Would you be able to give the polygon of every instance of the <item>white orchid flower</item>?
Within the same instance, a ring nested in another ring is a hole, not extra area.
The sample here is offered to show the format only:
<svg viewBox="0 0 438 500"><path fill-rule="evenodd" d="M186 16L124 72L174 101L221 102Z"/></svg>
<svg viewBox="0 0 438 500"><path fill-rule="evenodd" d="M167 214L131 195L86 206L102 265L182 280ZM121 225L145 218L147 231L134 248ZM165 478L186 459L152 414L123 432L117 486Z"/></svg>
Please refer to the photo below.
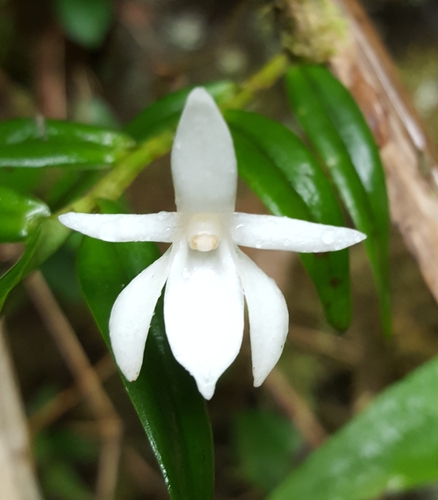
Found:
<svg viewBox="0 0 438 500"><path fill-rule="evenodd" d="M242 342L244 323L244 296L248 307L254 386L260 386L280 357L288 331L288 312L284 297L273 280L266 275L239 249L238 245L267 249L276 249L300 252L323 252L339 250L364 240L365 235L352 229L324 225L283 217L235 213L237 178L236 158L230 132L214 101L204 88L196 88L189 95L178 126L171 157L177 212L140 215L116 215L69 213L59 216L60 221L68 227L93 237L112 242L149 241L173 243L164 255L137 276L119 295L112 309L109 326L111 343L116 361L121 371L130 382L136 380L141 370L146 340L157 301L165 284L164 307L165 326L169 343L176 360L192 374L202 395L207 399L212 398L217 380L237 356Z"/></svg>

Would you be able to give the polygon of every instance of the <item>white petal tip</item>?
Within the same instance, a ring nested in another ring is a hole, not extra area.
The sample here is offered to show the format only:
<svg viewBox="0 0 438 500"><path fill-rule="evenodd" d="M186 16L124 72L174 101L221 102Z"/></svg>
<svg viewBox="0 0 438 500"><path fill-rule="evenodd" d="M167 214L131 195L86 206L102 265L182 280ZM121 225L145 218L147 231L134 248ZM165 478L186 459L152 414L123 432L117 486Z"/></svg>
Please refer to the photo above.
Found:
<svg viewBox="0 0 438 500"><path fill-rule="evenodd" d="M357 239L356 243L358 243L366 239L367 237L367 235L358 231Z"/></svg>
<svg viewBox="0 0 438 500"><path fill-rule="evenodd" d="M210 104L213 100L212 96L211 96L205 88L201 87L197 87L192 90L188 96L187 100L187 104L197 103L201 104L206 103Z"/></svg>
<svg viewBox="0 0 438 500"><path fill-rule="evenodd" d="M254 381L253 383L254 387L260 387L266 379L270 372L266 374L254 374L254 367L253 370Z"/></svg>
<svg viewBox="0 0 438 500"><path fill-rule="evenodd" d="M348 242L351 244L355 244L359 243L367 238L367 235L357 230L353 229L349 229L347 235L345 239L350 241Z"/></svg>
<svg viewBox="0 0 438 500"><path fill-rule="evenodd" d="M367 235L354 229L332 227L334 228L328 228L322 235L320 244L314 248L316 252L335 251L341 250L357 244L361 242L367 238Z"/></svg>
<svg viewBox="0 0 438 500"><path fill-rule="evenodd" d="M126 379L130 382L135 382L137 379L140 373L140 371L130 372L126 372L126 373L119 367L121 370Z"/></svg>
<svg viewBox="0 0 438 500"><path fill-rule="evenodd" d="M74 224L74 219L76 215L74 212L70 212L58 216L58 220L63 224L68 227L71 227L72 224Z"/></svg>
<svg viewBox="0 0 438 500"><path fill-rule="evenodd" d="M216 382L213 383L209 382L203 382L197 381L197 385L198 389L201 394L206 400L210 400L212 397L215 391Z"/></svg>
<svg viewBox="0 0 438 500"><path fill-rule="evenodd" d="M359 231L352 229L347 229L348 233L345 236L345 238L340 239L338 244L338 248L335 249L338 250L344 249L357 244L361 242L367 238L367 235Z"/></svg>

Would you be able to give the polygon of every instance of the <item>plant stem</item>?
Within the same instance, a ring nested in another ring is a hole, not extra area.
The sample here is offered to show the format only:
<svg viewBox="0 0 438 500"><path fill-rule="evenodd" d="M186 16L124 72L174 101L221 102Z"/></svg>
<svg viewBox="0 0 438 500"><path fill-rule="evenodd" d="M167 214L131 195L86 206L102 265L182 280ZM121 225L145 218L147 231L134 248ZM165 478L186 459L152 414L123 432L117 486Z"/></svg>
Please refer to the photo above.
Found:
<svg viewBox="0 0 438 500"><path fill-rule="evenodd" d="M242 86L240 92L223 103L223 108L243 108L249 104L254 98L256 93L271 87L283 76L287 69L288 65L288 58L286 54L280 53L272 59L256 73L247 80Z"/></svg>

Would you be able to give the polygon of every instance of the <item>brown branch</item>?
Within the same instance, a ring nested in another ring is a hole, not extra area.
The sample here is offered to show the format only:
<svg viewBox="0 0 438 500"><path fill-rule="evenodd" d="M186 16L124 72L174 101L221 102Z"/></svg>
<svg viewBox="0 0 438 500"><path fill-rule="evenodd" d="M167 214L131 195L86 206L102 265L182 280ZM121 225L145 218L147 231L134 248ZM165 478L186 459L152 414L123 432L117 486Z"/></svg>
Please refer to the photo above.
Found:
<svg viewBox="0 0 438 500"><path fill-rule="evenodd" d="M96 500L110 500L114 498L120 450L121 430L121 423L111 401L104 390L99 379L82 348L71 325L65 316L40 272L36 271L28 277L25 283L31 299L49 330L75 379L80 390L87 401L99 425L100 434L103 443L101 451L97 483Z"/></svg>
<svg viewBox="0 0 438 500"><path fill-rule="evenodd" d="M44 428L50 425L68 411L75 407L82 400L82 394L78 389L76 384L60 392L52 399L45 404L28 417L29 428L32 435L36 435ZM110 354L107 354L92 368L102 383L116 372L114 363Z"/></svg>
<svg viewBox="0 0 438 500"><path fill-rule="evenodd" d="M286 377L278 368L274 368L269 375L265 382L266 387L271 393L277 402L289 417L295 426L301 433L305 441L313 448L317 448L325 441L327 434L306 402L294 389Z"/></svg>
<svg viewBox="0 0 438 500"><path fill-rule="evenodd" d="M306 350L312 353L325 356L350 367L355 367L358 363L361 357L361 351L359 345L351 340L321 331L299 326L291 325L288 336L288 340L297 346Z"/></svg>
<svg viewBox="0 0 438 500"><path fill-rule="evenodd" d="M3 319L0 323L0 453L0 500L40 500L41 498L35 475L28 431L24 411L15 377L11 358L6 341Z"/></svg>
<svg viewBox="0 0 438 500"><path fill-rule="evenodd" d="M67 107L64 59L65 58L64 39L62 32L57 27L53 27L45 32L38 40L34 49L34 71L35 87L37 101L40 112L46 117L51 118L65 119L67 115Z"/></svg>
<svg viewBox="0 0 438 500"><path fill-rule="evenodd" d="M407 246L415 257L425 280L434 297L438 299L438 157L424 129L411 101L398 76L395 67L368 18L357 0L335 0L340 6L349 23L351 40L348 48L330 60L332 70L349 89L355 97L373 131L379 145L386 172L392 220L398 226Z"/></svg>

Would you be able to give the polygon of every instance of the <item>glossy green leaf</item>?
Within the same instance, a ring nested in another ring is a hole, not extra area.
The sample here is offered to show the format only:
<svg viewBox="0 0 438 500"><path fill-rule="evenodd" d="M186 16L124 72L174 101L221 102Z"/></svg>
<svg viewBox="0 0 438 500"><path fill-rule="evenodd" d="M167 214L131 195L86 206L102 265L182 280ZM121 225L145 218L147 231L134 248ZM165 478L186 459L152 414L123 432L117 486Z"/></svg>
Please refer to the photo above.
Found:
<svg viewBox="0 0 438 500"><path fill-rule="evenodd" d="M366 192L375 218L378 222L378 229L381 233L380 240L388 245L388 238L390 222L385 176L378 148L366 121L354 99L348 91L331 73L327 68L317 65L304 66L303 70L310 80L326 110L330 119L334 125L350 155L351 160Z"/></svg>
<svg viewBox="0 0 438 500"><path fill-rule="evenodd" d="M138 141L144 141L159 133L171 128L176 128L180 115L183 109L188 95L195 86L190 86L169 94L153 103L143 111L125 127L125 131ZM219 104L224 100L235 94L237 87L233 82L227 81L218 81L205 84L204 86Z"/></svg>
<svg viewBox="0 0 438 500"><path fill-rule="evenodd" d="M50 211L46 204L32 197L20 194L13 190L0 185L0 243L23 241L28 237L31 230L39 220L50 215Z"/></svg>
<svg viewBox="0 0 438 500"><path fill-rule="evenodd" d="M273 163L273 168L278 168L292 187L303 200L310 214L310 221L338 226L346 226L342 211L333 189L313 155L295 134L281 124L258 114L235 110L228 110L224 114L230 126L242 133L258 147ZM339 300L339 307L330 308L340 313L340 318L333 318L333 314L328 315L329 321L335 326L343 330L348 327L346 321L351 315L351 307L349 283L349 268L348 250L336 252L330 252L325 256L332 273L331 282L336 284L335 291L331 296L333 300ZM320 281L328 278L326 273L322 275L313 275L316 282L317 287L325 287ZM258 168L254 166L253 176L258 174ZM350 310L344 310L346 304L350 304Z"/></svg>
<svg viewBox="0 0 438 500"><path fill-rule="evenodd" d="M275 215L284 216L305 220L313 220L312 214L303 200L294 189L283 173L256 143L236 129L231 128L238 164L239 174L265 205L269 211ZM343 259L331 259L332 252L317 254L300 254L301 259L307 271L315 284L328 321L338 330L345 330L351 322L351 302L348 276L345 275L345 265L348 260L348 254L343 253Z"/></svg>
<svg viewBox="0 0 438 500"><path fill-rule="evenodd" d="M41 182L45 174L44 170L38 169L0 169L0 185L11 188L23 194L33 192Z"/></svg>
<svg viewBox="0 0 438 500"><path fill-rule="evenodd" d="M273 161L305 203L313 216L313 220L321 223L341 226L345 226L345 221L340 204L332 187L313 154L293 132L280 123L258 114L237 110L226 110L225 115L229 125L246 135Z"/></svg>
<svg viewBox="0 0 438 500"><path fill-rule="evenodd" d="M436 390L436 382L438 378L438 358L435 358L398 383L392 386L373 401L368 408L311 455L304 464L294 471L280 487L270 496L268 500L287 500L294 499L319 500L364 500L379 497L386 492L398 492L438 480L438 410Z"/></svg>
<svg viewBox="0 0 438 500"><path fill-rule="evenodd" d="M55 0L54 6L59 20L63 26L67 34L71 39L88 48L96 48L100 46L104 39L110 27L113 15L113 4L111 0Z"/></svg>
<svg viewBox="0 0 438 500"><path fill-rule="evenodd" d="M60 210L67 205L85 195L88 191L92 189L97 182L101 179L106 172L99 169L93 170L72 170L63 170L61 176L47 190L44 197L53 211Z"/></svg>
<svg viewBox="0 0 438 500"><path fill-rule="evenodd" d="M379 255L382 272L382 278L388 291L390 286L389 265L389 239L390 219L385 177L379 151L369 127L354 99L348 91L330 72L327 68L317 65L310 65L303 68L322 103L330 119L340 136L350 156L353 165L367 194L373 217L373 223L377 234ZM387 299L389 303L389 293Z"/></svg>
<svg viewBox="0 0 438 500"><path fill-rule="evenodd" d="M122 379L147 434L162 471L172 500L207 500L213 498L213 450L211 429L204 400L197 390L194 380L174 359L167 341L164 328L162 302L159 301L152 323L146 346L144 362L139 378L132 383ZM159 256L156 245L148 243L109 243L85 237L78 255L78 270L80 282L87 301L106 342L110 350L108 326L110 312L116 298L126 284Z"/></svg>
<svg viewBox="0 0 438 500"><path fill-rule="evenodd" d="M295 66L288 71L286 79L288 94L291 105L300 123L325 165L338 190L345 205L357 228L368 235L364 243L370 260L378 293L383 328L386 335L391 331L391 323L389 285L387 260L381 257L387 250L387 245L382 244L379 223L375 219L368 195L364 188L347 149L318 94L315 90L303 67ZM333 95L333 105L343 106L342 101L336 102ZM368 147L364 141L362 148Z"/></svg>
<svg viewBox="0 0 438 500"><path fill-rule="evenodd" d="M133 139L124 133L90 125L53 120L40 120L26 118L8 121L0 124L0 167L16 167L35 168L56 166L77 169L89 169L104 168L113 164L121 158L134 144Z"/></svg>
<svg viewBox="0 0 438 500"><path fill-rule="evenodd" d="M299 433L292 425L290 420L278 414L264 410L250 410L238 414L233 425L233 437L240 468L247 480L266 491L271 491L283 481L292 470L292 465L295 454L302 443L302 439Z"/></svg>
<svg viewBox="0 0 438 500"><path fill-rule="evenodd" d="M279 168L291 185L304 201L316 222L341 226L345 226L345 221L340 204L332 187L313 154L295 134L282 124L258 114L245 111L233 110L228 110L224 113L229 125L251 138L275 164Z"/></svg>
<svg viewBox="0 0 438 500"><path fill-rule="evenodd" d="M19 261L0 278L0 310L1 310L8 295L13 288L26 276L43 262L58 249L66 240L71 232L55 218L50 217L41 221L30 234L26 243L26 249Z"/></svg>
<svg viewBox="0 0 438 500"><path fill-rule="evenodd" d="M20 118L0 123L0 145L15 144L36 140L43 142L50 142L54 141L79 143L83 142L90 143L113 148L130 148L134 143L132 138L122 132L106 128L93 125L57 120L50 120L35 118Z"/></svg>
<svg viewBox="0 0 438 500"><path fill-rule="evenodd" d="M90 143L60 142L41 142L33 141L20 144L11 144L0 146L0 167L42 168L43 167L60 167L76 169L81 168L104 168L110 166L116 162L125 154L123 150L112 149L105 146Z"/></svg>

